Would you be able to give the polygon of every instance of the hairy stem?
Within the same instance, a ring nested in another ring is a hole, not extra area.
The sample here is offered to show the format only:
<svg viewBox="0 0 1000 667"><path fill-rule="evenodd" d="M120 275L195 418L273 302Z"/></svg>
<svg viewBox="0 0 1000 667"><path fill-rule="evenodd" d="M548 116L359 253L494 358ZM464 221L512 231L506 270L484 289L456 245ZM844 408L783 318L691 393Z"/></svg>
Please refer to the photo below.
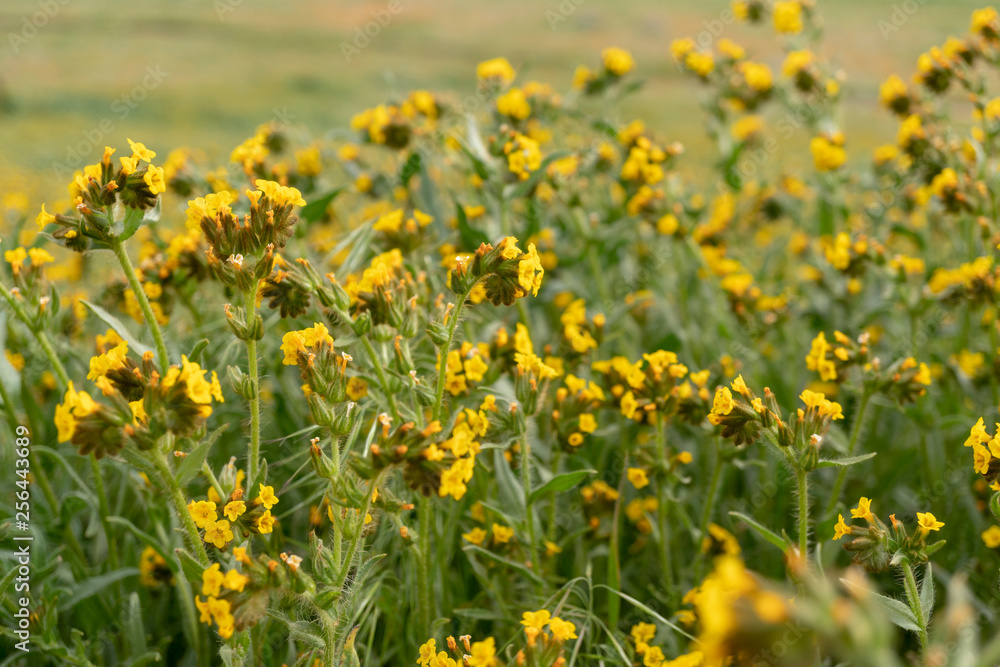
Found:
<svg viewBox="0 0 1000 667"><path fill-rule="evenodd" d="M418 599L418 606L420 613L420 622L424 633L428 633L433 619L432 598L433 586L431 576L431 553L433 522L433 496L420 496L418 503L419 522Z"/></svg>
<svg viewBox="0 0 1000 667"><path fill-rule="evenodd" d="M163 452L155 448L150 457L153 463L168 489L171 501L181 523L194 556L203 566L208 567L210 563L209 558L196 525L188 510L183 491L176 478L170 470L167 461Z"/></svg>
<svg viewBox="0 0 1000 667"><path fill-rule="evenodd" d="M660 461L663 471L663 478L658 480L657 487L657 522L659 537L659 556L662 573L668 591L672 591L674 586L672 567L670 543L670 532L668 518L668 507L667 478L669 467L669 450L666 438L666 424L662 416L657 416L656 432Z"/></svg>
<svg viewBox="0 0 1000 667"><path fill-rule="evenodd" d="M248 357L248 374L251 386L251 395L249 399L250 415L250 441L248 454L249 484L264 483L258 477L260 470L260 426L259 375L257 353L257 341L249 337L246 342ZM248 290L243 294L245 316L248 322L256 313L256 293L252 290Z"/></svg>
<svg viewBox="0 0 1000 667"><path fill-rule="evenodd" d="M902 560L902 567L904 574L904 583L909 605L915 616L919 630L918 634L920 639L921 647L921 652L925 653L927 649L928 640L926 620L924 616L919 593L911 566L908 560Z"/></svg>
<svg viewBox="0 0 1000 667"><path fill-rule="evenodd" d="M808 561L809 506L808 489L808 474L806 471L797 469L796 472L798 495L799 549L801 558L806 562Z"/></svg>
<svg viewBox="0 0 1000 667"><path fill-rule="evenodd" d="M142 287L134 268L129 258L123 242L119 239L114 239L112 248L126 277L129 285L142 311L147 326L152 333L160 362L161 370L165 373L170 364L168 355L161 329L155 317L146 294Z"/></svg>
<svg viewBox="0 0 1000 667"><path fill-rule="evenodd" d="M456 306L451 314L451 319L448 325L448 333L445 345L439 347L439 366L435 392L435 399L432 410L432 421L439 419L442 407L445 381L447 374L447 358L452 346L456 329L469 291L465 291L460 297Z"/></svg>
<svg viewBox="0 0 1000 667"><path fill-rule="evenodd" d="M537 573L541 571L541 563L538 552L534 521L534 512L529 503L531 492L531 455L530 446L527 435L527 425L525 424L519 438L521 450L521 473L526 513L526 526L528 534L528 551L532 569Z"/></svg>

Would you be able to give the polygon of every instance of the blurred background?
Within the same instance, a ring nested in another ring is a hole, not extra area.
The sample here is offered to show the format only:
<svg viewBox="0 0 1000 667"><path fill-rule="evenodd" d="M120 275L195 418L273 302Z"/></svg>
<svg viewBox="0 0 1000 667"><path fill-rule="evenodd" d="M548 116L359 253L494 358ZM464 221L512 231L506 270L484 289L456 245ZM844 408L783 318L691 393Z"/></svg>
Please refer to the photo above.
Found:
<svg viewBox="0 0 1000 667"><path fill-rule="evenodd" d="M770 28L722 22L728 0L333 0L182 0L122 3L109 0L5 0L0 6L0 189L25 191L33 209L49 192L65 197L66 167L97 162L105 144L122 147L127 137L144 142L163 156L172 148L189 145L221 160L260 123L275 119L308 129L315 137L347 125L352 114L410 89L450 90L463 95L474 91L476 63L502 54L519 70L519 81L538 79L568 91L576 64L595 65L604 46L619 46L633 52L645 88L625 105L626 118L641 115L664 139L683 141L689 164L707 163L712 156L702 128L697 84L679 72L669 54L670 40L708 30L716 40L724 36L745 45L751 58L767 63L777 75L782 59ZM921 51L967 29L969 11L985 3L965 0L828 0L817 7L825 21L826 56L846 71L844 126L852 159L864 159L872 146L894 140L896 122L877 106L878 84L892 72L910 77Z"/></svg>

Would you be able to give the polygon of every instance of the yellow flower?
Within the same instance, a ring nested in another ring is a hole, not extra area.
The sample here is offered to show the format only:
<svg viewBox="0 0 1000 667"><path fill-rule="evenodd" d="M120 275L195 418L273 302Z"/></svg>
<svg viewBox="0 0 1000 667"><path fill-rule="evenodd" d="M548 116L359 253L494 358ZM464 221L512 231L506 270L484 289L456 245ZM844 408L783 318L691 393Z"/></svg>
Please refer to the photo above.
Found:
<svg viewBox="0 0 1000 667"><path fill-rule="evenodd" d="M861 497L858 504L858 508L850 510L853 518L861 518L872 522L874 518L870 510L871 500L866 497Z"/></svg>
<svg viewBox="0 0 1000 667"><path fill-rule="evenodd" d="M531 108L523 92L520 88L512 88L496 99L497 111L501 114L516 120L522 120L528 118L531 113Z"/></svg>
<svg viewBox="0 0 1000 667"><path fill-rule="evenodd" d="M1000 548L1000 526L992 525L980 535L987 548L993 549Z"/></svg>
<svg viewBox="0 0 1000 667"><path fill-rule="evenodd" d="M918 526L922 535L926 535L931 531L939 531L945 524L942 522L938 521L934 515L930 513L921 513L917 512Z"/></svg>
<svg viewBox="0 0 1000 667"><path fill-rule="evenodd" d="M635 65L632 55L627 51L623 49L615 47L604 48L601 54L604 68L608 72L616 76L622 76L634 69Z"/></svg>
<svg viewBox="0 0 1000 667"><path fill-rule="evenodd" d="M134 142L130 139L127 139L133 154L133 158L135 158L146 162L150 162L152 158L156 157L156 153L146 148L144 144Z"/></svg>
<svg viewBox="0 0 1000 667"><path fill-rule="evenodd" d="M259 483L260 492L256 500L258 504L262 504L269 511L273 506L279 502L279 500L274 494L273 487L264 485Z"/></svg>
<svg viewBox="0 0 1000 667"><path fill-rule="evenodd" d="M579 421L579 430L586 433L593 433L597 427L597 423L593 414L588 413L580 414Z"/></svg>
<svg viewBox="0 0 1000 667"><path fill-rule="evenodd" d="M777 0L773 6L773 18L775 30L780 33L792 34L796 34L802 31L803 27L802 15L802 7L797 0Z"/></svg>
<svg viewBox="0 0 1000 667"><path fill-rule="evenodd" d="M978 473L984 475L988 473L992 457L990 451L981 444L976 443L973 445L974 453L974 470Z"/></svg>
<svg viewBox="0 0 1000 667"><path fill-rule="evenodd" d="M205 542L211 543L220 549L223 549L227 543L233 539L234 535L230 528L229 522L225 520L218 520L220 521L206 523L204 527L205 532L204 537Z"/></svg>
<svg viewBox="0 0 1000 667"><path fill-rule="evenodd" d="M495 542L504 544L508 543L514 534L514 529L510 527L505 527L493 522L492 527L493 538Z"/></svg>
<svg viewBox="0 0 1000 667"><path fill-rule="evenodd" d="M853 534L853 528L844 522L843 515L839 513L838 517L838 521L835 527L835 531L834 540L838 540L845 535Z"/></svg>
<svg viewBox="0 0 1000 667"><path fill-rule="evenodd" d="M551 619L551 615L549 611L543 609L535 612L523 612L522 617L521 624L527 628L532 628L539 631L543 630L545 626L549 624Z"/></svg>
<svg viewBox="0 0 1000 667"><path fill-rule="evenodd" d="M629 468L627 472L627 477L636 489L641 489L648 485L649 481L645 470L641 468Z"/></svg>
<svg viewBox="0 0 1000 667"><path fill-rule="evenodd" d="M840 168L846 161L847 155L845 150L842 145L834 142L824 136L817 136L812 139L810 143L810 149L813 156L815 166L818 171L833 171Z"/></svg>
<svg viewBox="0 0 1000 667"><path fill-rule="evenodd" d="M305 206L306 202L302 197L300 192L297 188L283 186L275 182L262 179L257 179L255 182L256 187L277 207L292 206L292 205Z"/></svg>
<svg viewBox="0 0 1000 667"><path fill-rule="evenodd" d="M500 57L485 61L478 64L477 69L477 77L482 80L493 81L498 82L504 85L509 84L515 77L515 72L513 68L506 58Z"/></svg>
<svg viewBox="0 0 1000 667"><path fill-rule="evenodd" d="M486 531L479 527L475 527L469 532L462 535L463 539L477 546L481 545L485 539L487 534Z"/></svg>
<svg viewBox="0 0 1000 667"><path fill-rule="evenodd" d="M245 502L241 500L236 500L228 503L227 504L224 509L224 515L231 521L235 522L246 510Z"/></svg>
<svg viewBox="0 0 1000 667"><path fill-rule="evenodd" d="M267 534L272 532L275 521L274 517L271 514L270 510L267 510L258 518L256 526L259 533L263 534Z"/></svg>
<svg viewBox="0 0 1000 667"><path fill-rule="evenodd" d="M431 638L419 648L419 656L417 662L420 665L425 666L436 656L436 639Z"/></svg>
<svg viewBox="0 0 1000 667"><path fill-rule="evenodd" d="M221 572L219 563L215 563L209 568L203 571L202 595L209 597L215 597L219 595L221 587L223 584L225 577Z"/></svg>
<svg viewBox="0 0 1000 667"><path fill-rule="evenodd" d="M622 415L629 419L633 417L638 408L638 404L632 391L629 391L623 395L620 406Z"/></svg>
<svg viewBox="0 0 1000 667"><path fill-rule="evenodd" d="M648 644L654 639L657 630L655 625L650 623L644 623L640 622L631 628L630 634L637 645L640 644Z"/></svg>
<svg viewBox="0 0 1000 667"><path fill-rule="evenodd" d="M213 523L217 520L216 503L209 501L193 501L187 506L192 519L199 528L204 528L209 524Z"/></svg>
<svg viewBox="0 0 1000 667"><path fill-rule="evenodd" d="M569 639L577 638L575 631L575 625L571 622L565 621L558 617L553 617L549 623L549 629L552 634L553 639L560 642L564 642Z"/></svg>
<svg viewBox="0 0 1000 667"><path fill-rule="evenodd" d="M541 284L544 271L534 244L529 244L526 256L521 259L518 265L518 279L520 287L526 292L531 292L533 296L537 296Z"/></svg>
<svg viewBox="0 0 1000 667"><path fill-rule="evenodd" d="M495 638L489 637L483 641L473 643L471 647L471 653L468 657L468 663L469 667L494 667L496 664L495 654L496 656Z"/></svg>
<svg viewBox="0 0 1000 667"><path fill-rule="evenodd" d="M44 203L41 208L41 211L36 218L36 224L39 230L43 229L47 225L56 222L56 216L46 212Z"/></svg>
<svg viewBox="0 0 1000 667"><path fill-rule="evenodd" d="M362 377L354 376L348 381L346 390L349 400L356 402L368 395L367 394L367 383Z"/></svg>
<svg viewBox="0 0 1000 667"><path fill-rule="evenodd" d="M724 387L720 387L716 392L711 413L718 415L729 415L735 405L732 394L729 388Z"/></svg>
<svg viewBox="0 0 1000 667"><path fill-rule="evenodd" d="M19 247L13 250L7 251L4 254L4 260L11 264L13 272L16 276L23 269L24 261L28 258L28 254L23 247Z"/></svg>
<svg viewBox="0 0 1000 667"><path fill-rule="evenodd" d="M166 191L166 187L163 169L150 164L147 169L143 179L149 188L151 194L156 195Z"/></svg>
<svg viewBox="0 0 1000 667"><path fill-rule="evenodd" d="M650 646L644 653L643 665L646 667L663 667L665 664L665 656L663 653L661 648L657 646Z"/></svg>
<svg viewBox="0 0 1000 667"><path fill-rule="evenodd" d="M233 569L227 572L224 578L223 584L227 589L239 592L243 592L245 586L249 581L249 577L240 573L237 570Z"/></svg>
<svg viewBox="0 0 1000 667"><path fill-rule="evenodd" d="M31 260L31 263L33 267L41 266L47 263L51 263L55 261L55 259L47 250L40 248L32 248L28 250L28 255Z"/></svg>

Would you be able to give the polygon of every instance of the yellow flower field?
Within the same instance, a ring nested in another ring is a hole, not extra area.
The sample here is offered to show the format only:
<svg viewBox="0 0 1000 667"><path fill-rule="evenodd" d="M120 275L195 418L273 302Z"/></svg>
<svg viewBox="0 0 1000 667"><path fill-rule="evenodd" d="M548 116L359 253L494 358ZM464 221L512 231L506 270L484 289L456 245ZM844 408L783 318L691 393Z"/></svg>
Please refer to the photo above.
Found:
<svg viewBox="0 0 1000 667"><path fill-rule="evenodd" d="M991 7L951 12L950 36L872 92L893 130L873 146L855 144L842 119L852 76L838 65L836 35L822 35L824 3L811 0L735 0L720 20L757 32L766 51L722 38L677 37L660 54L701 101L708 148L695 158L654 114L636 118L621 112L642 90L644 63L624 43L581 55L568 90L532 77L531 68L502 55L467 65L475 91L406 90L354 114L347 127L303 129L272 118L217 161L196 147L168 146L149 134L95 149L82 165L31 190L58 193L29 213L27 191L0 191L0 297L2 455L0 665L241 665L481 667L1000 666L1000 212L1000 14Z"/></svg>

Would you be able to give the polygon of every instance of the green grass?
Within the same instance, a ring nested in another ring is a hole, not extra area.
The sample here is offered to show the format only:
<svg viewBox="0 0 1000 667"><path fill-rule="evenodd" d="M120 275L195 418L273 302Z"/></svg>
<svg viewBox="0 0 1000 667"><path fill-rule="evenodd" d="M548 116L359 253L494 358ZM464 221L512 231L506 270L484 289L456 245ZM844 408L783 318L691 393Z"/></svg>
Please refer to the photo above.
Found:
<svg viewBox="0 0 1000 667"><path fill-rule="evenodd" d="M416 88L472 92L476 62L501 54L521 70L521 79L538 78L567 90L576 64L595 62L602 47L616 44L634 52L646 89L625 105L625 114L645 116L666 138L684 141L690 163L703 165L709 152L698 107L698 85L677 71L668 54L671 39L703 31L706 17L718 17L729 2L584 0L570 13L553 31L547 12L559 13L559 1L510 0L467 3L459 0L400 0L403 10L348 64L340 49L386 2L325 3L320 0L290 0L279 5L261 0L246 0L220 18L212 3L189 0L167 3L67 2L15 55L8 35L20 32L24 18L40 11L38 0L9 0L0 7L0 71L9 109L0 116L1 168L4 173L26 169L39 175L35 183L42 192L64 192L51 167L107 117L116 125L87 159L96 162L104 142L123 147L126 137L142 140L161 152L185 144L221 157L279 109L286 109L294 123L317 135L345 125L352 114L399 92ZM893 3L840 0L817 3L826 21L827 56L847 72L844 125L854 155L895 137L895 122L876 107L877 84L891 73L910 74L921 51L967 29L969 12L981 3L965 0L924 5L885 40L878 22L892 20ZM782 56L770 28L731 24L721 34L746 45L751 55L778 70ZM148 66L158 66L169 75L123 120L113 111L112 103L139 85Z"/></svg>

